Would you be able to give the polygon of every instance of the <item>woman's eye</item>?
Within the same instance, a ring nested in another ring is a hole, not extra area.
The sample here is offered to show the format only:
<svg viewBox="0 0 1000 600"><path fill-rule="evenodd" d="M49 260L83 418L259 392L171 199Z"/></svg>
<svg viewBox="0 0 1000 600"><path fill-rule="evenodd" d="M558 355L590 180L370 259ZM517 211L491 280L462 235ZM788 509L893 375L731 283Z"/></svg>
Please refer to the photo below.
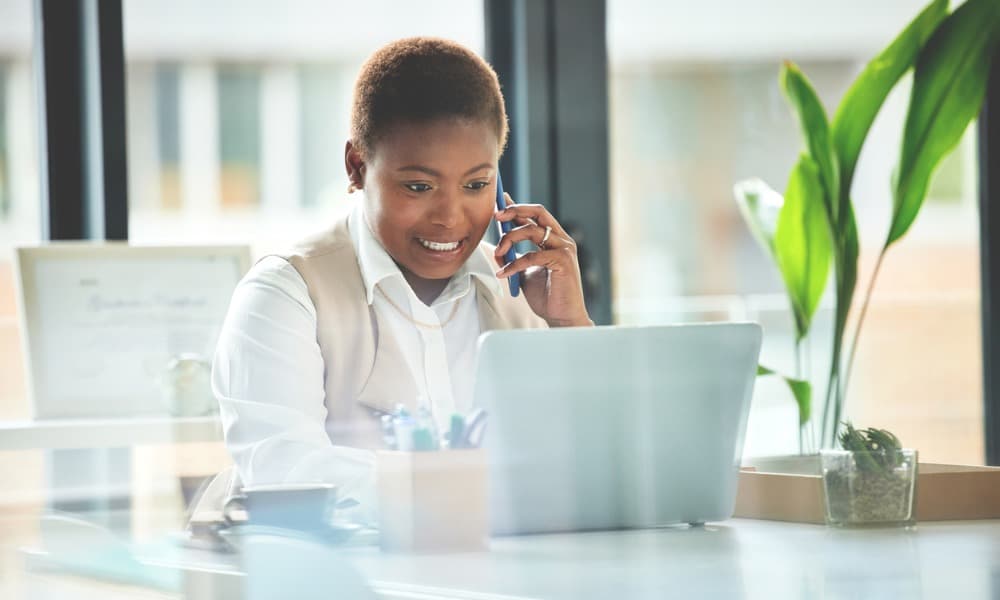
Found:
<svg viewBox="0 0 1000 600"><path fill-rule="evenodd" d="M473 182L466 185L466 188L477 191L485 188L488 184L488 182L480 181L476 181L478 182Z"/></svg>
<svg viewBox="0 0 1000 600"><path fill-rule="evenodd" d="M425 192L430 190L431 186L427 184L423 183L407 183L403 185L408 189L413 192Z"/></svg>

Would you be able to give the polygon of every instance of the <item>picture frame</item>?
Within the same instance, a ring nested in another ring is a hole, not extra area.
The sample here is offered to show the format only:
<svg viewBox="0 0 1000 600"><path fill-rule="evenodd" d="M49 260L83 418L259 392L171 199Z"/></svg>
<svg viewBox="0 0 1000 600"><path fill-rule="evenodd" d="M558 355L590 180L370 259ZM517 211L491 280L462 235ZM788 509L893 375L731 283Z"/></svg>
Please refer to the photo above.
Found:
<svg viewBox="0 0 1000 600"><path fill-rule="evenodd" d="M192 416L177 404L177 372L180 363L187 372L185 395L197 394L204 405L212 392L207 387L214 347L234 289L250 266L249 246L139 246L121 242L52 242L37 246L16 248L16 283L29 397L33 419L156 416Z"/></svg>

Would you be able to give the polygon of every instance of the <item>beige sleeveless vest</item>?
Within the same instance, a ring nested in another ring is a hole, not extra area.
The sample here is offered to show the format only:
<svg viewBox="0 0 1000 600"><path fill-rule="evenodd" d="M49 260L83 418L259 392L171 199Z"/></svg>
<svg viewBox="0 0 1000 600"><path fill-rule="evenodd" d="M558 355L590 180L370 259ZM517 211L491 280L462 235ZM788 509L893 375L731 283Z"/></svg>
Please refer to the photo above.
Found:
<svg viewBox="0 0 1000 600"><path fill-rule="evenodd" d="M306 240L284 256L304 279L317 314L317 338L325 365L325 383L328 434L334 444L374 449L382 446L379 417L401 404L414 408L416 389L397 341L380 327L375 313L368 304L356 253L345 216L329 230ZM502 296L474 277L481 331L504 329L547 327L545 321L533 313L522 295L514 299L506 290ZM492 261L494 247L484 242L478 248Z"/></svg>

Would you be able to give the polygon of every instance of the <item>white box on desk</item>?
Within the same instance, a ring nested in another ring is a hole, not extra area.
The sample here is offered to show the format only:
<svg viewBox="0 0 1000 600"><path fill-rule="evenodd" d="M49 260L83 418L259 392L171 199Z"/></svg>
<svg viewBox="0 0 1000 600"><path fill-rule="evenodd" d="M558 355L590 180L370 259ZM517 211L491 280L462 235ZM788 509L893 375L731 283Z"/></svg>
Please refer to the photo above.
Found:
<svg viewBox="0 0 1000 600"><path fill-rule="evenodd" d="M481 448L420 452L376 451L376 471L379 514L380 543L383 550L393 552L435 552L484 550L488 547L489 527L488 489L486 451Z"/></svg>

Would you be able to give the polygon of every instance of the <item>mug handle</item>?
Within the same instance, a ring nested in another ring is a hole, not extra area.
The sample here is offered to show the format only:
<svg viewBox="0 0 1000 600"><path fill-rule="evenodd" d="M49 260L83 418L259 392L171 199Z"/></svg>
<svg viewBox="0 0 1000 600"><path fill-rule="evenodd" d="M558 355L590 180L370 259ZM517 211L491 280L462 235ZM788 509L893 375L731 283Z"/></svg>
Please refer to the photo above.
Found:
<svg viewBox="0 0 1000 600"><path fill-rule="evenodd" d="M232 512L237 509L246 512L246 506L247 496L244 494L237 494L227 498L222 507L222 518L227 526L237 525L246 522L243 520L236 520L232 518Z"/></svg>

